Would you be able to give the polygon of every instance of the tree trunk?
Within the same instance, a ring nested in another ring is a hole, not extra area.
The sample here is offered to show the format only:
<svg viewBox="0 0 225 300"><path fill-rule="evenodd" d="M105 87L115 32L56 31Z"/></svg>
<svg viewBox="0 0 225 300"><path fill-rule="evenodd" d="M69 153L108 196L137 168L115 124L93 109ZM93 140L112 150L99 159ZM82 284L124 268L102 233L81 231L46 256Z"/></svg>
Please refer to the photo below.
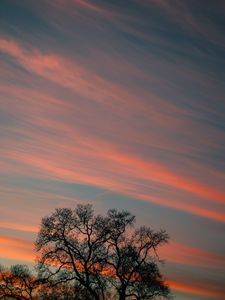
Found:
<svg viewBox="0 0 225 300"><path fill-rule="evenodd" d="M119 300L125 300L126 298L126 289L123 287L122 287L119 292Z"/></svg>

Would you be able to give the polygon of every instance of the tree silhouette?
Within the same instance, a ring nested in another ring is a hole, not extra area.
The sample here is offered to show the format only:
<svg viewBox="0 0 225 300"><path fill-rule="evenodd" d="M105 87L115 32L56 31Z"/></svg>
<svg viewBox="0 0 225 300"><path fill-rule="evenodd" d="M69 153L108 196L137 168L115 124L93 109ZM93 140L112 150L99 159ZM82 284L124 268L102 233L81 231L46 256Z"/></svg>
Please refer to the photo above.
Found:
<svg viewBox="0 0 225 300"><path fill-rule="evenodd" d="M55 284L50 285L46 281L39 278L25 265L13 265L10 269L0 266L0 299L9 300L15 299L18 300L74 300L72 299L81 300L88 300L93 298L87 296L87 291L77 282L72 281L68 282L61 282L60 284L54 285Z"/></svg>
<svg viewBox="0 0 225 300"><path fill-rule="evenodd" d="M25 265L15 265L11 266L10 270L9 270L0 265L0 299L7 299L28 300L32 300L34 299L34 295L39 286L39 282L35 276L31 274L31 272L27 266Z"/></svg>
<svg viewBox="0 0 225 300"><path fill-rule="evenodd" d="M165 231L161 231L155 232L148 227L134 228L135 217L126 211L109 210L106 216L94 215L94 211L90 205L79 205L74 210L70 209L58 209L50 216L42 219L41 228L37 239L36 246L39 253L39 276L52 286L67 282L78 282L85 294L85 299L109 299L106 295L106 290L115 290L120 300L131 299L156 299L158 296L166 298L169 294L169 290L164 282L157 265L158 258L157 249L168 241L168 236Z"/></svg>
<svg viewBox="0 0 225 300"><path fill-rule="evenodd" d="M49 216L43 218L36 242L36 249L38 253L36 273L30 271L26 265L14 265L9 270L0 266L0 299L9 300L15 299L20 300L103 300L111 299L120 300L144 300L169 298L170 292L161 274L158 266L159 258L157 252L159 247L168 242L168 235L164 230L154 231L149 227L143 226L139 228L135 227L135 217L130 212L113 209L109 210L106 215L95 215L91 205L77 205L76 209L65 208L57 209Z"/></svg>
<svg viewBox="0 0 225 300"><path fill-rule="evenodd" d="M36 244L37 249L40 253L39 268L39 275L46 280L52 285L74 280L80 283L86 291L86 298L99 300L100 298L105 299L105 291L107 283L106 277L102 276L101 274L105 266L107 253L105 243L108 237L106 218L99 215L94 217L92 206L88 205L78 205L76 209L72 210L66 208L58 209L50 216L42 219L41 227Z"/></svg>

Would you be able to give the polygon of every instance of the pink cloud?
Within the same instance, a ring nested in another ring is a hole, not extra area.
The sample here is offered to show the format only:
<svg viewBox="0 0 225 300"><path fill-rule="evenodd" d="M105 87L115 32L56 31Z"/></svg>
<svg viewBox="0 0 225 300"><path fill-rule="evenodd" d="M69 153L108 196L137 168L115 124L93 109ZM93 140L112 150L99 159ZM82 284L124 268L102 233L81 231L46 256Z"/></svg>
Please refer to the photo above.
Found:
<svg viewBox="0 0 225 300"><path fill-rule="evenodd" d="M202 267L205 267L219 269L223 269L225 266L225 256L216 254L217 253L213 253L185 244L179 243L175 241L171 240L169 244L159 249L159 256L166 260L167 261L176 263Z"/></svg>
<svg viewBox="0 0 225 300"><path fill-rule="evenodd" d="M143 91L143 101L139 101L138 94L127 91L119 85L106 80L74 59L70 59L51 53L44 53L35 48L27 50L21 45L12 40L0 39L0 51L4 52L11 56L24 68L33 74L40 76L60 86L71 89L77 99L78 104L53 93L48 89L42 92L35 89L6 85L0 85L0 90L7 95L8 101L2 101L2 107L5 112L20 118L23 124L22 128L4 126L4 130L8 130L9 134L27 137L21 140L6 139L1 152L6 161L1 163L8 175L12 170L16 173L21 172L35 176L58 179L66 181L93 185L105 188L161 205L174 208L218 221L224 222L225 212L217 207L211 208L210 202L223 206L225 199L225 193L223 189L214 185L214 177L215 173L221 182L225 175L216 171L201 167L196 163L183 172L156 160L142 157L136 150L123 147L123 135L127 143L159 148L164 151L172 151L178 154L189 154L190 150L186 145L168 140L166 134L161 135L153 130L142 132L130 122L137 115L154 127L163 131L167 128L175 133L178 127L185 134L191 134L192 141L201 139L201 133L194 130L195 124L182 119L179 115L183 112L174 105L167 102L154 95L147 96ZM200 200L194 204L192 200L185 202L176 198L149 195L150 186L155 183L161 184L165 187L170 187L176 190L205 199L205 203ZM98 134L105 131L113 137L110 142L110 137L100 138ZM106 121L102 113L99 114L98 107L104 110L110 118ZM12 162L20 163L20 168L12 167ZM144 181L147 188L143 188L141 181ZM144 101L151 96L151 102ZM201 178L206 179L207 183L202 182ZM68 118L73 122L67 122Z"/></svg>
<svg viewBox="0 0 225 300"><path fill-rule="evenodd" d="M219 292L206 288L204 285L200 287L198 285L185 283L177 281L168 281L169 285L171 288L172 289L183 293L195 295L200 296L210 297L213 299L217 300L222 300L223 298L223 293L221 292Z"/></svg>

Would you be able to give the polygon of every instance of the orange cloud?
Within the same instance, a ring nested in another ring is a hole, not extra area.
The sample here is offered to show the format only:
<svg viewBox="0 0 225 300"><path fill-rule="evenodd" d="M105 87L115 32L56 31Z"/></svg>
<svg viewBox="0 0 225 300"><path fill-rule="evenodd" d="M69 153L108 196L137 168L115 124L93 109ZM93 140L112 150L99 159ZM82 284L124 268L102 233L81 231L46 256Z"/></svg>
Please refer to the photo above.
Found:
<svg viewBox="0 0 225 300"><path fill-rule="evenodd" d="M204 267L220 269L225 267L225 256L220 255L216 254L184 244L176 242L177 241L170 241L169 244L168 244L163 247L159 249L159 256L168 261L173 263L190 265Z"/></svg>
<svg viewBox="0 0 225 300"><path fill-rule="evenodd" d="M47 93L43 93L26 88L11 87L6 85L0 87L1 91L13 96L13 104L19 108L14 110L15 117L18 113L26 125L21 128L6 128L10 133L25 136L29 139L29 143L22 140L7 140L8 147L3 147L1 153L6 159L2 166L7 171L13 161L22 164L20 170L16 170L13 165L14 172L23 172L31 174L38 172L36 176L54 178L67 181L93 185L105 188L161 205L174 208L204 217L223 222L225 221L225 212L217 207L213 208L211 204L223 205L225 201L225 195L224 191L209 184L204 184L184 173L180 173L160 162L144 158L123 148L119 143L98 137L98 131L103 130L107 126L107 133L116 138L120 135L124 135L129 143L133 141L151 147L160 137L151 133L140 134L140 130L127 127L127 122L118 125L116 121L107 123L98 116L98 111L94 109L96 105L124 118L128 118L137 111L142 116L148 118L151 114L153 126L160 127L165 126L166 115L163 110L163 119L160 110L166 102L157 98L152 100L150 105L138 100L136 96L115 84L108 81L88 69L83 67L76 61L71 61L64 57L52 54L43 53L36 49L28 50L12 40L0 39L0 50L10 55L27 70L59 85L71 89L81 96L90 99L93 104L89 109L81 100L78 107L64 100ZM154 195L149 196L150 186L155 183L190 194L190 201L186 202L169 196L165 198ZM184 124L180 120L169 116L167 123L171 130ZM92 132L92 128L85 128L85 119L94 117L96 111L95 121L96 131ZM166 144L162 142L159 146L165 151L175 149L175 145ZM191 199L192 194L206 200L194 203ZM2 105L6 112L14 113L4 100ZM178 113L175 107L166 106L166 110L172 109L173 115ZM65 122L68 117L78 121L71 124ZM205 170L204 176L207 171L212 175L212 170ZM82 110L84 114L83 118L79 115ZM57 120L60 113L61 120ZM141 181L145 182L144 187ZM58 142L63 139L63 143Z"/></svg>
<svg viewBox="0 0 225 300"><path fill-rule="evenodd" d="M35 233L38 232L38 226L32 226L24 224L14 223L2 221L0 221L0 228L12 229L20 231L31 232Z"/></svg>
<svg viewBox="0 0 225 300"><path fill-rule="evenodd" d="M130 155L117 152L106 152L112 160L120 163L130 167L131 170L135 170L135 172L138 172L138 177L143 177L143 179L147 179L169 185L176 187L174 188L182 189L188 192L194 193L202 197L208 198L209 200L214 201L215 200L224 204L225 202L225 193L216 190L205 185L199 183L183 176L177 174L160 163L150 162Z"/></svg>
<svg viewBox="0 0 225 300"><path fill-rule="evenodd" d="M0 245L1 243L0 252L0 257L2 258L13 259L21 261L34 262L35 255L34 254L34 244L28 241L16 238L12 238L8 236L0 235Z"/></svg>
<svg viewBox="0 0 225 300"><path fill-rule="evenodd" d="M45 136L40 137L46 146L46 153L41 154L36 152L35 148L31 148L27 154L27 147L22 145L20 152L17 144L17 150L1 150L2 155L9 160L17 161L30 168L30 174L33 174L32 169L37 170L39 175L71 182L94 185L100 187L112 190L161 205L170 207L221 222L225 222L225 214L216 208L208 209L208 203L203 204L180 201L175 198L171 199L168 197L164 198L153 195L149 196L148 188L145 192L145 187L139 184L140 179L144 179L150 187L153 182L164 184L187 192L191 192L206 198L211 202L216 201L219 203L223 201L223 194L185 178L180 177L171 170L161 165L154 162L145 161L138 158L114 149L113 144L104 143L100 140L91 138L83 139L77 131L76 136L77 141L83 141L79 144L58 145L58 141L50 140ZM76 157L73 166L69 162L72 157ZM57 149L56 154L53 154L55 149ZM97 165L102 167L100 171ZM67 153L66 157L63 153Z"/></svg>
<svg viewBox="0 0 225 300"><path fill-rule="evenodd" d="M89 68L83 66L78 60L69 58L51 53L43 53L39 50L35 48L27 49L12 39L9 40L0 38L0 51L9 55L15 59L17 63L30 72L36 75L38 75L56 84L70 89L81 96L88 98L90 102L95 102L110 110L112 114L121 115L125 118L130 115L133 115L136 110L148 117L151 115L157 125L164 126L165 122L170 126L177 126L178 119L175 123L174 119L165 114L162 115L162 108L165 112L169 109L178 112L179 110L173 103L168 104L157 96L153 94L145 93L141 90L139 90L137 95L118 85L111 81L105 79ZM151 97L151 102L155 102L155 104L142 102L139 101L140 93L142 91L143 97ZM115 61L114 66L118 64ZM5 88L5 85L0 88ZM62 99L61 101L65 103Z"/></svg>
<svg viewBox="0 0 225 300"><path fill-rule="evenodd" d="M171 289L174 290L184 293L200 296L210 297L213 299L217 300L221 299L222 300L224 295L222 293L218 292L208 289L204 286L204 287L195 286L194 284L191 285L187 284L177 281L170 281L168 282Z"/></svg>
<svg viewBox="0 0 225 300"><path fill-rule="evenodd" d="M196 202L195 204L185 203L185 201L180 201L177 197L172 199L167 197L164 198L160 197L147 195L142 193L139 194L139 198L160 205L173 208L179 210L198 216L216 221L224 223L225 221L225 213L224 213L218 209L212 208L209 209L206 203L205 207L201 207L201 205ZM138 197L138 193L136 193L136 197Z"/></svg>
<svg viewBox="0 0 225 300"><path fill-rule="evenodd" d="M75 148L68 149L70 155L82 157L88 161L90 166L87 174L84 170L85 166L82 159L81 165L78 160L74 167L69 166L67 160L49 159L49 157L43 157L33 154L29 151L30 154L16 151L17 152L7 151L4 155L9 158L17 160L36 169L40 172L44 172L47 177L51 177L67 181L93 185L124 193L144 200L153 202L157 204L181 210L204 217L223 222L225 221L225 213L207 208L207 202L205 207L201 207L198 203L194 204L167 198L164 199L153 195L150 197L148 191L144 191L143 187L138 185L134 186L133 180L145 179L150 184L153 182L159 182L166 185L170 185L176 188L194 192L196 184L194 182L194 189L191 185L191 182L186 181L159 164L141 161L135 157L128 156L121 154L117 151L109 150L107 145L99 152L95 152L101 143L101 141L96 140L96 143L93 139L89 149ZM99 161L100 165L105 164L105 168L110 170L105 177L105 171L102 173L98 172L96 166L92 166L94 161ZM221 200L222 198L216 196L224 196L215 191L215 196L215 200ZM113 174L118 174L120 178L127 178L127 181L120 180ZM195 191L203 197L209 195L204 193L200 194L199 190ZM62 146L64 152L68 146ZM213 189L209 191L213 194ZM182 182L185 183L183 187ZM208 197L210 201L212 199Z"/></svg>

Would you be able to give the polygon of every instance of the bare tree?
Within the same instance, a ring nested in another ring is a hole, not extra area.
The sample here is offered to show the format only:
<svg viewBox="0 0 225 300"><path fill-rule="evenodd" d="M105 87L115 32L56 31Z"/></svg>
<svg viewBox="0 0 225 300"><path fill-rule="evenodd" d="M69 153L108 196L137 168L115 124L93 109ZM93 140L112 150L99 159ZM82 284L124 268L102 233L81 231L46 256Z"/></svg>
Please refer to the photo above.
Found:
<svg viewBox="0 0 225 300"><path fill-rule="evenodd" d="M70 282L70 286L76 291L80 289L83 299L110 299L105 290L111 291L116 290L117 296L120 300L131 299L144 300L160 297L166 298L169 294L169 290L164 281L159 271L157 249L168 241L168 236L165 231L161 231L155 232L148 227L134 228L135 217L126 211L109 210L106 216L94 215L93 208L89 205L78 205L74 210L66 208L58 209L50 216L42 219L41 228L37 239L36 246L39 253L39 277L47 283L52 290L56 286Z"/></svg>
<svg viewBox="0 0 225 300"><path fill-rule="evenodd" d="M33 300L37 291L39 284L39 283L35 276L34 276L26 265L14 265L9 269L7 269L1 266L0 267L0 299L7 299L28 300Z"/></svg>
<svg viewBox="0 0 225 300"><path fill-rule="evenodd" d="M50 286L48 281L39 279L36 274L31 272L26 265L13 265L10 269L0 266L0 299L9 300L53 300L89 300L93 299L87 292L86 288L85 288L76 281L72 281L60 282L58 285L52 284Z"/></svg>
<svg viewBox="0 0 225 300"><path fill-rule="evenodd" d="M86 294L85 299L105 299L105 291L107 283L106 277L101 275L105 266L107 253L105 243L108 238L107 223L107 218L100 216L94 216L93 210L90 205L79 205L73 210L66 208L58 209L50 216L42 219L41 228L36 243L37 250L40 254L39 261L39 276L49 282L51 286L70 281L76 281L83 287Z"/></svg>
<svg viewBox="0 0 225 300"><path fill-rule="evenodd" d="M134 228L135 217L128 212L124 211L120 212L114 209L108 212L108 224L110 232L110 237L107 241L108 249L107 261L111 274L110 278L112 285L116 288L120 300L125 300L126 298L139 300L144 299L155 299L158 297L162 297L166 298L169 294L169 289L165 284L159 271L157 264L158 260L157 249L168 241L168 236L165 231L161 231L155 232L149 228L144 226L137 229Z"/></svg>
<svg viewBox="0 0 225 300"><path fill-rule="evenodd" d="M73 282L69 281L70 282L64 282L56 285L50 286L46 286L44 283L39 293L39 295L38 300L82 300L86 299L88 300L86 289L77 282Z"/></svg>

